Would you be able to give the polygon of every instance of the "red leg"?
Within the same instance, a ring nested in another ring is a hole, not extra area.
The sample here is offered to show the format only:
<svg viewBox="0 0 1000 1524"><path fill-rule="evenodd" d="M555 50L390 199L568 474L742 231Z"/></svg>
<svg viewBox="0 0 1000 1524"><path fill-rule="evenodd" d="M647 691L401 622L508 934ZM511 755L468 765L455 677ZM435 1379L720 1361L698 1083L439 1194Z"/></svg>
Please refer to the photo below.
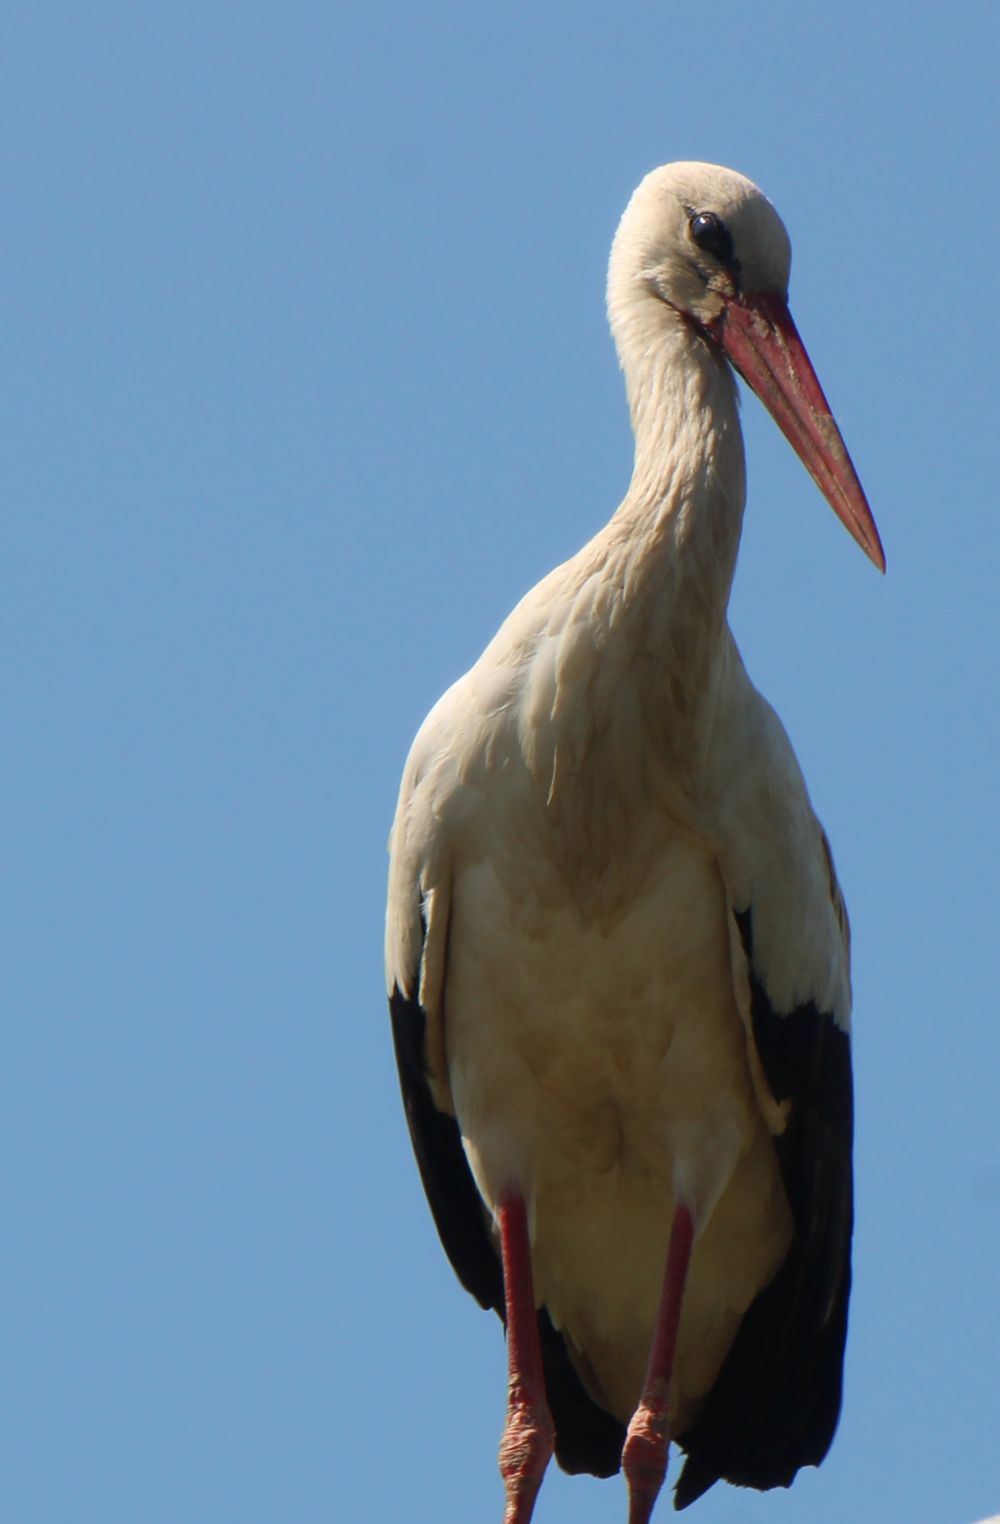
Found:
<svg viewBox="0 0 1000 1524"><path fill-rule="evenodd" d="M522 1197L510 1195L501 1202L498 1212L505 1292L508 1363L508 1407L499 1460L506 1491L505 1524L529 1524L540 1483L553 1451L554 1432L545 1392L533 1286L526 1210Z"/></svg>
<svg viewBox="0 0 1000 1524"><path fill-rule="evenodd" d="M666 1473L669 1442L669 1397L683 1296L694 1235L693 1218L688 1208L682 1202L676 1206L672 1225L663 1284L643 1390L638 1406L629 1425L621 1465L629 1486L629 1524L648 1524Z"/></svg>

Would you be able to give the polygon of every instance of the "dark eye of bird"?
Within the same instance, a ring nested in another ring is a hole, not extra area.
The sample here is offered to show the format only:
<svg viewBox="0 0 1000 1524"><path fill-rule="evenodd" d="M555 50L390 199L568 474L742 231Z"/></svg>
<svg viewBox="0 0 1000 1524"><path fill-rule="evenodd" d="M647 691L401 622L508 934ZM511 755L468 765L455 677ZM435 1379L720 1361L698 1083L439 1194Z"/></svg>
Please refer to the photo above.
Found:
<svg viewBox="0 0 1000 1524"><path fill-rule="evenodd" d="M731 234L720 218L714 212L700 212L692 215L689 222L691 237L699 248L715 257L724 264L733 262L733 244Z"/></svg>

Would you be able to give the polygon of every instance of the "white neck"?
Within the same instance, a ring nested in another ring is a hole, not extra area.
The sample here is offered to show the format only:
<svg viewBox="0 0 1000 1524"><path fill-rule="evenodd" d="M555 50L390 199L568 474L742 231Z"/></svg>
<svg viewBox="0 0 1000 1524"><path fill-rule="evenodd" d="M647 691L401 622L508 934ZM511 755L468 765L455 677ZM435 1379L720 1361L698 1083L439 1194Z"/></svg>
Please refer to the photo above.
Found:
<svg viewBox="0 0 1000 1524"><path fill-rule="evenodd" d="M675 597L697 596L711 625L717 626L724 620L740 537L745 496L745 466L735 378L727 363L680 314L646 294L623 315L615 314L615 332L626 385L635 440L635 463L629 490L613 521L625 527L637 555L649 563L649 573L660 583L665 578Z"/></svg>
<svg viewBox="0 0 1000 1524"><path fill-rule="evenodd" d="M681 315L643 291L617 309L611 304L612 324L625 378L635 438L635 464L628 494L599 539L606 578L620 588L633 630L633 646L658 653L676 719L682 709L691 716L711 694L716 659L725 643L726 613L740 536L745 493L744 457L735 379L728 365Z"/></svg>
<svg viewBox="0 0 1000 1524"><path fill-rule="evenodd" d="M644 829L637 805L655 785L662 809L678 820L691 818L700 761L711 738L716 705L730 650L726 611L740 533L744 495L744 466L735 381L727 366L673 310L655 302L644 333L640 324L614 325L626 379L636 441L634 472L627 496L604 530L553 576L563 596L553 605L549 580L540 585L542 622L553 643L541 642L544 658L527 665L520 723L528 764L546 793L549 821L564 828L559 835L570 878L588 876L584 848L592 848L591 865L601 863L603 891L612 892L606 866L616 857L611 838L594 843L601 821L609 832ZM647 751L627 743L634 734L649 739ZM513 634L521 632L521 616L515 614ZM651 783L650 758L658 763Z"/></svg>

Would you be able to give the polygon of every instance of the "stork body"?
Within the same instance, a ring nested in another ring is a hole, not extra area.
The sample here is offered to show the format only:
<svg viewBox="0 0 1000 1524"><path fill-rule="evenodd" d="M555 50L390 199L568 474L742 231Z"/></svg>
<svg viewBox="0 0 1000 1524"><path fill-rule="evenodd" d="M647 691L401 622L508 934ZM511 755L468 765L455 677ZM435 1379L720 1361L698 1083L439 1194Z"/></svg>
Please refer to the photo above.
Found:
<svg viewBox="0 0 1000 1524"><path fill-rule="evenodd" d="M747 677L725 619L745 499L743 452L732 358L758 389L856 538L880 562L875 526L812 373L783 306L789 247L776 213L748 180L711 166L684 164L647 176L625 215L612 253L608 303L637 435L630 492L604 531L524 598L471 671L443 696L420 731L406 767L392 839L386 957L400 1072L415 1149L441 1236L463 1284L508 1320L512 1397L503 1453L510 1524L526 1524L551 1442L566 1469L611 1474L624 1447L634 1524L648 1520L661 1475L645 1480L646 1448L663 1458L671 1436L689 1452L676 1500L681 1507L720 1477L761 1488L782 1484L826 1453L839 1412L851 1231L848 930L829 851L783 728ZM802 394L768 396L776 368L759 326L770 320Z"/></svg>

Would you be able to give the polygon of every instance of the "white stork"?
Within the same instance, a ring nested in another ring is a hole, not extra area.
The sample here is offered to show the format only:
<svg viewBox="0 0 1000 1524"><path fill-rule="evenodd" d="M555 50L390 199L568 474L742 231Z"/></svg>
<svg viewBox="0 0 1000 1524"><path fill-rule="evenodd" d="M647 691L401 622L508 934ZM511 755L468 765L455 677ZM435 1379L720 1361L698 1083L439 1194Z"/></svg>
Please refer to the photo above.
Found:
<svg viewBox="0 0 1000 1524"><path fill-rule="evenodd" d="M749 681L726 620L746 492L735 368L761 397L847 528L881 570L885 560L866 498L785 303L791 251L783 224L763 194L741 174L703 163L677 163L650 172L633 195L612 246L607 302L636 434L630 489L605 529L523 598L474 667L441 698L419 732L406 765L392 835L387 931L388 984L400 1076L412 1141L440 1236L462 1284L507 1324L509 1407L500 1453L508 1524L527 1524L552 1449L566 1471L627 1475L631 1524L648 1524L674 1438L687 1454L674 1505L683 1508L719 1479L760 1489L783 1486L826 1454L838 1419L850 1276L852 1212L849 929L828 846L781 722Z"/></svg>

